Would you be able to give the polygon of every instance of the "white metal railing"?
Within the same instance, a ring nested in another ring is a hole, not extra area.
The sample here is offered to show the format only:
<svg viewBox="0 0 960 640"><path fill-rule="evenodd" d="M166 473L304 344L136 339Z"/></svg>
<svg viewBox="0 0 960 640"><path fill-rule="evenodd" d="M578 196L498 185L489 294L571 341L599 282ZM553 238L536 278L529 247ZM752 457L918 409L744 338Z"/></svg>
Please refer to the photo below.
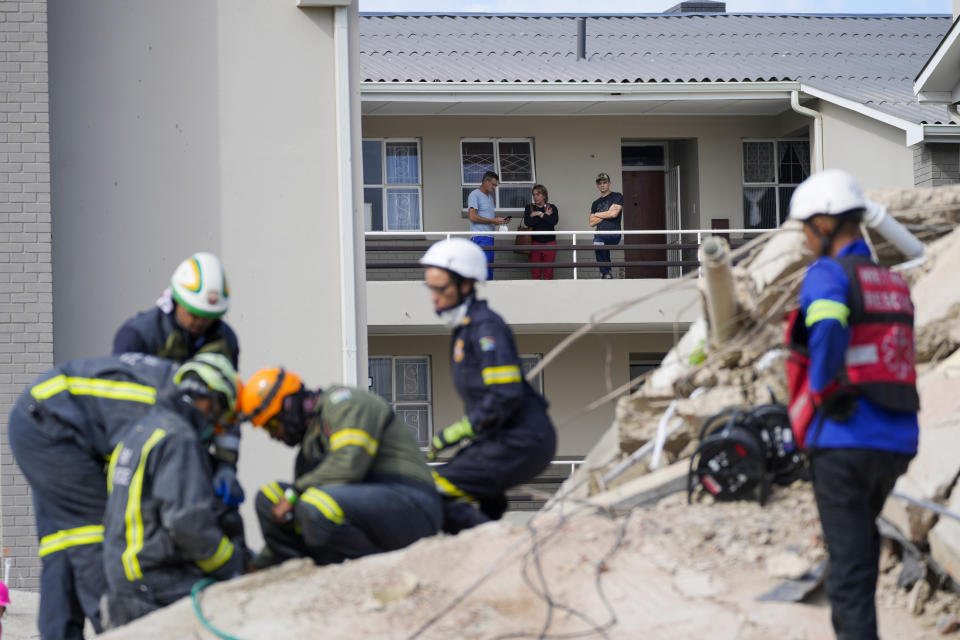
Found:
<svg viewBox="0 0 960 640"><path fill-rule="evenodd" d="M566 230L544 231L519 231L515 230L486 232L470 231L365 231L365 239L416 238L434 238L471 237L479 235L498 237L508 237L546 235L570 238L572 245L576 245L578 237L601 235L645 236L662 235L679 237L696 235L696 245L701 246L704 237L719 235L745 235L756 236L776 229L766 229L735 228L737 229L670 229L648 230L610 230L598 231L593 229L574 231ZM577 251L586 249L567 250L572 252L572 262L577 263ZM574 265L572 279L578 280L578 268ZM670 246L664 246L663 251L671 251ZM590 264L590 268L595 268L597 264ZM548 269L550 263L543 263Z"/></svg>

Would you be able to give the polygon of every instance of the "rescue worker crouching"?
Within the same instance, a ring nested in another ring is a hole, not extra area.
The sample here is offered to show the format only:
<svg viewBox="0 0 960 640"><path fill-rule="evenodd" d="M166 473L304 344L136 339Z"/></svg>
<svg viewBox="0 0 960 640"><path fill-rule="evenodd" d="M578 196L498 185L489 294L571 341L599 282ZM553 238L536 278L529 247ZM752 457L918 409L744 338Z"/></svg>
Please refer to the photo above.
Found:
<svg viewBox="0 0 960 640"><path fill-rule="evenodd" d="M811 176L798 187L791 198L790 218L801 221L807 245L817 258L807 269L800 291L800 313L794 324L793 341L808 350L807 390L792 380L791 417L799 441L809 449L814 492L830 562L826 586L831 605L832 623L838 638L877 639L875 600L880 540L875 521L895 483L917 451L919 403L914 365L913 308L908 287L903 277L873 262L858 225L866 204L856 181L847 173L833 168ZM805 402L816 408L808 422L799 417Z"/></svg>
<svg viewBox="0 0 960 640"><path fill-rule="evenodd" d="M41 375L18 399L9 417L8 434L11 450L32 489L41 563L38 627L43 640L83 639L84 616L100 632L100 599L106 589L102 560L103 518L107 497L104 468L121 429L150 411L172 391L172 380L177 364L164 359L132 353L122 355L68 361Z"/></svg>
<svg viewBox="0 0 960 640"><path fill-rule="evenodd" d="M410 431L381 397L360 389L336 386L322 390L307 390L297 375L281 368L265 368L254 374L243 387L240 411L257 427L263 427L272 438L300 448L294 483L272 482L261 489L256 498L256 509L266 545L252 565L258 569L295 557L310 557L318 564L326 564L405 547L420 538L438 533L442 520L442 500L433 487L431 475Z"/></svg>
<svg viewBox="0 0 960 640"><path fill-rule="evenodd" d="M181 364L198 353L220 353L229 359L234 368L238 367L239 347L236 332L222 319L230 307L230 293L224 268L218 257L212 253L198 252L180 263L154 307L127 320L116 332L113 345L113 354L129 352L145 353L169 359ZM244 493L236 475L240 438L239 428L233 425L225 425L215 437L213 453L218 463L215 467L214 481L216 491L226 505L235 509L244 501ZM242 527L238 512L233 519Z"/></svg>
<svg viewBox="0 0 960 640"><path fill-rule="evenodd" d="M122 625L188 595L193 585L204 576L225 579L241 574L246 561L243 541L230 539L218 520L225 509L213 492L208 447L216 423L233 418L241 381L227 358L219 354L201 354L180 367L175 374L176 394L174 407L158 406L124 429L110 459L107 477L108 497L104 519L104 564L108 587L106 616L111 627Z"/></svg>
<svg viewBox="0 0 960 640"><path fill-rule="evenodd" d="M467 442L449 462L433 471L437 489L445 498L444 530L453 533L502 516L507 507L506 490L537 476L550 464L556 449L556 432L547 412L547 402L524 378L512 332L502 318L476 297L476 284L486 281L487 268L484 254L474 243L458 238L435 242L420 260L425 267L425 284L429 288L435 311L452 331L451 366L453 381L464 404L465 415L461 420L437 433L432 441L428 457L433 460L443 449Z"/></svg>

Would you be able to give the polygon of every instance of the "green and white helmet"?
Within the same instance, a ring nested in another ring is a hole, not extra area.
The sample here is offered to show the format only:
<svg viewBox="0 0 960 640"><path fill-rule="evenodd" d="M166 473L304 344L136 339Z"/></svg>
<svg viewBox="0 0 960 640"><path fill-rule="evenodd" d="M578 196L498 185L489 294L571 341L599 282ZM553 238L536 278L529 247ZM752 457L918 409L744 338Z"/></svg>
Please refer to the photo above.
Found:
<svg viewBox="0 0 960 640"><path fill-rule="evenodd" d="M198 252L182 262L175 271L170 282L173 297L176 303L184 307L194 315L207 318L219 318L228 310L230 293L222 264L215 254L204 252Z"/></svg>
<svg viewBox="0 0 960 640"><path fill-rule="evenodd" d="M241 383L238 374L227 357L218 353L199 353L180 366L174 374L173 381L180 392L193 396L213 398L220 406L222 414L232 415L235 411Z"/></svg>

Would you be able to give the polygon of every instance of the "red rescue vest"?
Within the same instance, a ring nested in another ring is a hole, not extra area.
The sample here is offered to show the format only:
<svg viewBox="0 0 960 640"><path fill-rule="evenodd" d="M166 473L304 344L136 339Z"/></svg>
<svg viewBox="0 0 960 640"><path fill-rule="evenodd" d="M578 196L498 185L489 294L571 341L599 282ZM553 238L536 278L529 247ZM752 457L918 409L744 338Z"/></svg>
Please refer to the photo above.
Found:
<svg viewBox="0 0 960 640"><path fill-rule="evenodd" d="M790 350L786 365L790 420L797 442L802 446L818 406L829 396L839 390L851 390L886 409L896 411L917 411L919 407L914 360L913 318L914 310L907 283L901 275L873 262L867 256L851 255L838 259L851 284L848 296L850 338L844 369L820 396L816 397L809 389L806 321L799 310L792 312L788 319L785 341Z"/></svg>

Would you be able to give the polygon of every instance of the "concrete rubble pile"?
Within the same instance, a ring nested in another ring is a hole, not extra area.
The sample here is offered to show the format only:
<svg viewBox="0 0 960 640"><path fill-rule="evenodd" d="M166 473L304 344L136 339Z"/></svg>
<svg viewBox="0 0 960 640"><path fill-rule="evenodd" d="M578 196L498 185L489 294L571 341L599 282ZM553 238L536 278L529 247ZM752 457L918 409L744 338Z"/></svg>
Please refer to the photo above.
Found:
<svg viewBox="0 0 960 640"><path fill-rule="evenodd" d="M750 408L774 400L786 401L783 337L786 312L795 306L806 260L802 234L790 224L732 269L732 291L736 302L735 329L713 330L715 313L704 295L705 312L634 395L619 400L615 424L591 453L577 478L564 487L573 494L599 505L626 509L686 489L687 464L704 421L729 406ZM908 263L903 273L911 283L916 310L916 338L921 410L920 452L895 491L938 504L960 515L960 491L952 492L960 470L960 392L960 288L955 284L960 268L960 215L960 186L919 190L885 190L868 193L869 198L886 206L890 214L926 243L923 262ZM903 534L922 564L931 567L960 585L960 522L896 498L889 499L883 515ZM884 264L897 264L905 261L882 237L871 236L871 242ZM658 432L665 435L661 460L651 461ZM912 610L922 611L924 596L914 594ZM709 259L705 259L702 283L709 280Z"/></svg>

